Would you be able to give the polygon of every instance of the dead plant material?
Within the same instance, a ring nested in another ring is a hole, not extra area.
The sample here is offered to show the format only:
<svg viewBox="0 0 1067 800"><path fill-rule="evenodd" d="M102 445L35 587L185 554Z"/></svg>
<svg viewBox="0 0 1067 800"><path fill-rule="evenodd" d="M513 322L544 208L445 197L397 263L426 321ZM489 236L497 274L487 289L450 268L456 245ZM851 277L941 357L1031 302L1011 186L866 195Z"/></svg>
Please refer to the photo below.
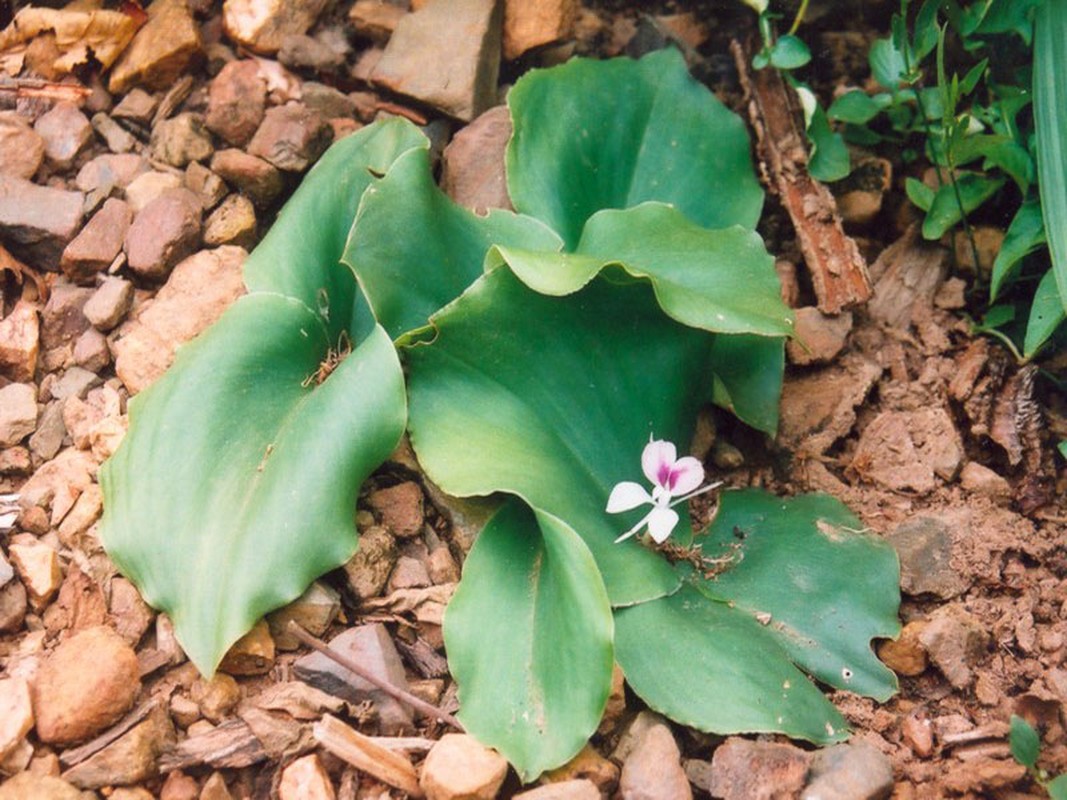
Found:
<svg viewBox="0 0 1067 800"><path fill-rule="evenodd" d="M38 79L19 78L14 80L6 79L0 79L0 94L12 95L15 100L24 99L39 99L54 102L69 102L75 104L81 104L91 93L90 89L80 84L50 82Z"/></svg>
<svg viewBox="0 0 1067 800"><path fill-rule="evenodd" d="M58 56L51 65L55 74L65 74L93 59L105 68L110 67L131 41L140 23L130 15L118 11L99 9L55 9L30 6L19 10L11 24L0 33L0 69L13 76L22 70L24 56L31 42L40 35L53 35Z"/></svg>
<svg viewBox="0 0 1067 800"><path fill-rule="evenodd" d="M904 235L881 253L871 269L878 276L868 308L872 318L891 328L906 330L922 311L933 308L935 294L948 275L947 251L938 244L926 242L920 238L918 227L913 225Z"/></svg>
<svg viewBox="0 0 1067 800"><path fill-rule="evenodd" d="M342 331L337 348L330 348L317 370L306 378L301 384L304 389L313 385L320 386L352 351L352 344L347 331Z"/></svg>
<svg viewBox="0 0 1067 800"><path fill-rule="evenodd" d="M49 284L46 279L31 268L14 257L4 246L0 243L0 301L3 301L3 291L2 280L5 273L11 274L17 284L21 286L24 278L28 277L33 283L37 292L37 298L42 305L47 302L49 294Z"/></svg>
<svg viewBox="0 0 1067 800"><path fill-rule="evenodd" d="M749 70L750 55L735 40L731 46L743 90L748 100L749 116L757 137L757 148L764 180L770 190L778 195L795 228L800 248L810 273L820 312L833 314L866 301L871 296L871 285L866 263L854 240L845 233L834 199L827 187L813 179L807 171L807 154L802 131L797 122L799 109L794 93L787 87L776 70L764 69L752 74Z"/></svg>
<svg viewBox="0 0 1067 800"><path fill-rule="evenodd" d="M322 720L313 726L314 739L327 750L342 760L382 782L398 789L413 798L421 798L425 796L420 786L414 765L401 753L381 746L377 741L356 731L331 715L325 715Z"/></svg>
<svg viewBox="0 0 1067 800"><path fill-rule="evenodd" d="M246 767L266 760L269 756L262 744L244 720L237 718L227 720L212 730L182 740L171 752L161 755L158 766L161 773L207 765L217 769Z"/></svg>

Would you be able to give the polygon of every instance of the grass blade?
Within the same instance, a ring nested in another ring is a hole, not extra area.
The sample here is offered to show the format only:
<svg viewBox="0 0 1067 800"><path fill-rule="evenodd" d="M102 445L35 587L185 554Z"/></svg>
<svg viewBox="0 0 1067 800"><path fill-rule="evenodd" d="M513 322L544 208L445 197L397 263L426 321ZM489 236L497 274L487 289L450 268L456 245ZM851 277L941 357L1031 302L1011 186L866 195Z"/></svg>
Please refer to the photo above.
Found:
<svg viewBox="0 0 1067 800"><path fill-rule="evenodd" d="M1067 108L1067 2L1045 2L1038 8L1035 19L1034 57L1033 78L1038 170L1041 203L1056 282L1061 301L1067 309L1067 127L1062 124L1063 109Z"/></svg>

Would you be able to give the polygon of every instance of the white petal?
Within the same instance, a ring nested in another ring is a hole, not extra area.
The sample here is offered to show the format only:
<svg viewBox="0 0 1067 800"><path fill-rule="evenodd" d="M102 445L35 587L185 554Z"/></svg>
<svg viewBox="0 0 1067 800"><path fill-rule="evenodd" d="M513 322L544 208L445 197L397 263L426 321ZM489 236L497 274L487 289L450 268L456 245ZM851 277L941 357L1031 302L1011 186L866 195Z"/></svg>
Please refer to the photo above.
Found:
<svg viewBox="0 0 1067 800"><path fill-rule="evenodd" d="M669 441L661 440L650 440L643 450L642 457L642 469L649 481L656 485L666 487L668 477L671 468L674 464L677 455L675 445Z"/></svg>
<svg viewBox="0 0 1067 800"><path fill-rule="evenodd" d="M648 516L648 526L650 534L657 544L661 543L667 539L673 531L679 521L679 517L678 513L669 508L656 507Z"/></svg>
<svg viewBox="0 0 1067 800"><path fill-rule="evenodd" d="M610 513L619 513L631 510L643 504L651 504L654 500L643 487L635 482L624 481L617 484L613 489L608 501L606 511Z"/></svg>
<svg viewBox="0 0 1067 800"><path fill-rule="evenodd" d="M696 458L687 456L678 460L671 469L672 483L670 487L671 495L676 496L688 493L696 489L704 480L705 472L702 463Z"/></svg>
<svg viewBox="0 0 1067 800"><path fill-rule="evenodd" d="M644 527L653 512L651 512L643 518L629 530L622 534L614 540L614 543L619 543L631 537Z"/></svg>

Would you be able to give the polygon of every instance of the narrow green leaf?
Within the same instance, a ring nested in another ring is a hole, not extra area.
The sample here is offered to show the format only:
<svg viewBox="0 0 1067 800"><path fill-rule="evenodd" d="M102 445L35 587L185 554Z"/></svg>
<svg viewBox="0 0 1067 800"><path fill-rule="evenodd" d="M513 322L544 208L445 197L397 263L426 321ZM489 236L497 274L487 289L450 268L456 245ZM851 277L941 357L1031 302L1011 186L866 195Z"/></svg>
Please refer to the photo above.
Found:
<svg viewBox="0 0 1067 800"><path fill-rule="evenodd" d="M775 43L770 52L770 65L782 70L790 70L800 68L811 61L811 53L807 45L799 38L793 35L787 34L780 37Z"/></svg>
<svg viewBox="0 0 1067 800"><path fill-rule="evenodd" d="M1037 198L1030 198L1019 207L1006 232L1004 240L992 267L990 294L990 302L996 301L1003 287L1013 280L1022 259L1045 243L1045 235L1040 203Z"/></svg>
<svg viewBox="0 0 1067 800"><path fill-rule="evenodd" d="M925 0L913 25L913 46L916 64L921 63L936 46L939 34L938 19L938 11L944 0Z"/></svg>
<svg viewBox="0 0 1067 800"><path fill-rule="evenodd" d="M1024 356L1030 359L1055 332L1067 317L1067 313L1061 300L1053 271L1049 269L1042 278L1034 295L1027 324L1024 342Z"/></svg>
<svg viewBox="0 0 1067 800"><path fill-rule="evenodd" d="M514 765L524 784L534 780L541 772L559 766L577 753L597 728L610 688L613 659L613 622L608 597L591 553L569 526L548 514L531 512L521 501L511 500L486 524L464 564L463 578L446 611L444 629L450 669L459 686L460 718L470 733L498 750Z"/></svg>
<svg viewBox="0 0 1067 800"><path fill-rule="evenodd" d="M1018 763L1029 768L1035 768L1040 748L1040 741L1037 731L1023 718L1013 714L1010 720L1009 742L1012 755Z"/></svg>
<svg viewBox="0 0 1067 800"><path fill-rule="evenodd" d="M928 240L937 240L962 219L964 215L970 213L979 207L999 190L1005 182L1003 178L996 179L970 172L958 174L955 187L950 183L946 183L936 191L923 223L921 235Z"/></svg>
<svg viewBox="0 0 1067 800"><path fill-rule="evenodd" d="M1067 308L1067 126L1063 121L1064 110L1067 106L1067 3L1049 0L1038 7L1034 24L1035 31L1033 72L1034 114L1037 139L1037 161L1041 203L1055 277L1061 300Z"/></svg>
<svg viewBox="0 0 1067 800"><path fill-rule="evenodd" d="M1051 800L1067 800L1067 774L1059 776L1048 782L1045 786Z"/></svg>

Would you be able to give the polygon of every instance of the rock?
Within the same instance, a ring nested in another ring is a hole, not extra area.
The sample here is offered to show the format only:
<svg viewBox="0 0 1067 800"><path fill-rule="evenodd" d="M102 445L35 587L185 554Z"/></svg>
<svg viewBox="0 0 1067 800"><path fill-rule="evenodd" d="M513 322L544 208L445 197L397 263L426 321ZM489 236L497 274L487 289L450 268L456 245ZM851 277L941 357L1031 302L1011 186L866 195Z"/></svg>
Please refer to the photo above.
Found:
<svg viewBox="0 0 1067 800"><path fill-rule="evenodd" d="M241 698L241 690L235 679L226 673L219 672L209 681L199 680L192 686L192 698L198 705L203 716L212 722L218 724L235 709Z"/></svg>
<svg viewBox="0 0 1067 800"><path fill-rule="evenodd" d="M65 282L55 284L42 313L40 343L44 350L43 367L47 370L57 370L69 365L73 352L72 342L90 326L88 319L84 316L83 307L92 293L91 289L78 287Z"/></svg>
<svg viewBox="0 0 1067 800"><path fill-rule="evenodd" d="M111 153L116 154L128 153L136 148L138 140L106 113L98 112L91 117L91 124L93 129L104 141Z"/></svg>
<svg viewBox="0 0 1067 800"><path fill-rule="evenodd" d="M434 584L438 585L450 583L457 583L460 579L460 570L447 545L442 544L430 552L426 563L426 567L430 581Z"/></svg>
<svg viewBox="0 0 1067 800"><path fill-rule="evenodd" d="M572 37L580 6L579 0L539 0L533 3L526 0L506 0L505 5L503 39L503 53L506 60L513 60L534 48Z"/></svg>
<svg viewBox="0 0 1067 800"><path fill-rule="evenodd" d="M283 185L281 173L275 167L264 160L235 149L228 149L216 152L211 161L211 170L221 177L235 189L248 197L256 205L260 207L268 206L281 192Z"/></svg>
<svg viewBox="0 0 1067 800"><path fill-rule="evenodd" d="M0 320L0 374L10 380L20 383L32 381L36 370L39 349L40 329L36 306L21 298L7 316Z"/></svg>
<svg viewBox="0 0 1067 800"><path fill-rule="evenodd" d="M302 172L318 159L330 144L332 137L331 129L321 118L301 103L291 102L283 106L273 107L266 112L263 120L248 146L249 154L263 159L279 169L294 172Z"/></svg>
<svg viewBox="0 0 1067 800"><path fill-rule="evenodd" d="M132 706L140 689L137 659L133 649L113 630L105 625L82 630L62 642L41 664L33 693L37 733L41 741L61 746L86 739L119 720Z"/></svg>
<svg viewBox="0 0 1067 800"><path fill-rule="evenodd" d="M29 441L30 450L38 459L47 460L53 458L60 450L67 431L63 419L63 403L58 400L47 405L41 415L36 428Z"/></svg>
<svg viewBox="0 0 1067 800"><path fill-rule="evenodd" d="M140 276L155 280L165 279L173 266L194 251L199 244L201 229L201 211L198 198L186 189L176 189L165 193L151 202L135 216L126 237L125 246L130 269Z"/></svg>
<svg viewBox="0 0 1067 800"><path fill-rule="evenodd" d="M178 346L187 341L215 322L227 307L245 291L240 270L247 252L238 247L226 246L195 254L176 266L167 282L152 301L145 303L134 316L119 328L118 337L112 343L116 373L133 395L143 390L169 367Z"/></svg>
<svg viewBox="0 0 1067 800"><path fill-rule="evenodd" d="M205 211L215 208L228 194L228 189L225 183L219 176L203 165L194 161L187 165L183 183L185 187L196 195Z"/></svg>
<svg viewBox="0 0 1067 800"><path fill-rule="evenodd" d="M376 526L361 529L357 553L343 566L349 588L356 597L363 599L374 597L381 593L393 568L397 555L395 540L384 528Z"/></svg>
<svg viewBox="0 0 1067 800"><path fill-rule="evenodd" d="M233 800L233 796L228 789L223 775L219 772L213 772L205 782L199 796L199 800Z"/></svg>
<svg viewBox="0 0 1067 800"><path fill-rule="evenodd" d="M432 584L425 564L420 560L407 556L400 556L387 584L387 591L391 593L403 589L424 588Z"/></svg>
<svg viewBox="0 0 1067 800"><path fill-rule="evenodd" d="M27 608L27 592L21 581L13 580L0 588L0 632L6 633L16 631L23 623Z"/></svg>
<svg viewBox="0 0 1067 800"><path fill-rule="evenodd" d="M0 388L0 446L9 446L17 444L34 431L37 421L36 389L33 385L24 383L13 383Z"/></svg>
<svg viewBox="0 0 1067 800"><path fill-rule="evenodd" d="M197 162L209 157L214 149L202 116L191 112L185 112L160 122L153 129L151 141L152 154L155 158L174 167L182 168L191 162Z"/></svg>
<svg viewBox="0 0 1067 800"><path fill-rule="evenodd" d="M50 392L55 399L62 400L71 397L76 397L84 399L89 390L97 386L102 382L99 376L87 370L73 365L68 369L56 380L51 383Z"/></svg>
<svg viewBox="0 0 1067 800"><path fill-rule="evenodd" d="M20 677L0 678L0 760L4 759L17 748L35 724L29 686L25 680Z"/></svg>
<svg viewBox="0 0 1067 800"><path fill-rule="evenodd" d="M929 719L913 713L905 716L901 723L901 734L903 742L920 758L927 758L933 753L934 745L933 727Z"/></svg>
<svg viewBox="0 0 1067 800"><path fill-rule="evenodd" d="M812 759L808 784L801 795L802 800L882 800L889 797L893 790L893 769L889 758L873 746L863 741L857 741L852 743L836 745L816 752Z"/></svg>
<svg viewBox="0 0 1067 800"><path fill-rule="evenodd" d="M974 677L972 668L985 653L989 640L989 634L982 622L958 604L950 604L936 609L919 635L919 639L932 663L940 670L953 687L961 690L970 687Z"/></svg>
<svg viewBox="0 0 1067 800"><path fill-rule="evenodd" d="M501 41L501 4L493 0L438 0L401 19L381 58L374 67L370 77L374 83L427 104L452 117L468 122L496 103Z"/></svg>
<svg viewBox="0 0 1067 800"><path fill-rule="evenodd" d="M293 34L285 37L277 56L280 63L291 69L306 69L317 74L337 72L344 65L344 56L326 44L313 37L301 34Z"/></svg>
<svg viewBox="0 0 1067 800"><path fill-rule="evenodd" d="M108 87L111 94L120 95L136 84L155 90L167 89L189 69L195 59L201 55L201 41L198 28L184 0L155 0L147 7L148 21L140 28L129 46L111 70Z"/></svg>
<svg viewBox="0 0 1067 800"><path fill-rule="evenodd" d="M57 103L48 111L38 118L34 125L34 129L44 142L46 159L59 169L69 169L78 153L90 142L93 133L91 123L74 103L62 101Z"/></svg>
<svg viewBox="0 0 1067 800"><path fill-rule="evenodd" d="M195 779L180 770L176 770L168 774L160 790L160 800L199 800L200 794L200 789Z"/></svg>
<svg viewBox="0 0 1067 800"><path fill-rule="evenodd" d="M106 603L100 586L73 564L61 586L57 600L46 609L43 623L52 636L82 630L105 624L107 619Z"/></svg>
<svg viewBox="0 0 1067 800"><path fill-rule="evenodd" d="M692 790L680 762L680 752L673 735L667 725L653 725L644 735L623 765L620 780L619 790L622 800L683 800L692 797Z"/></svg>
<svg viewBox="0 0 1067 800"><path fill-rule="evenodd" d="M57 777L29 772L20 772L8 780L0 786L0 800L85 800L81 791L70 783Z"/></svg>
<svg viewBox="0 0 1067 800"><path fill-rule="evenodd" d="M466 734L448 733L435 743L429 752L423 765L419 783L429 800L494 800L506 776L508 767L507 761L496 752L485 747Z"/></svg>
<svg viewBox="0 0 1067 800"><path fill-rule="evenodd" d="M317 754L313 753L295 760L283 769L278 787L278 800L335 800L336 795L330 778Z"/></svg>
<svg viewBox="0 0 1067 800"><path fill-rule="evenodd" d="M132 283L120 277L107 277L86 303L83 309L84 315L97 330L104 332L110 331L122 321L132 306L134 298L134 289Z"/></svg>
<svg viewBox="0 0 1067 800"><path fill-rule="evenodd" d="M98 189L106 194L116 187L124 189L136 178L149 170L149 164L140 154L107 154L98 156L87 162L79 171L74 182L79 190L87 193Z"/></svg>
<svg viewBox="0 0 1067 800"><path fill-rule="evenodd" d="M153 777L158 773L157 761L160 754L173 746L176 736L165 706L157 706L146 720L137 725L114 742L65 772L62 777L71 783L84 789L93 789L109 786L134 784Z"/></svg>
<svg viewBox="0 0 1067 800"><path fill-rule="evenodd" d="M442 188L455 202L483 216L491 208L513 209L507 190L504 158L506 147L512 132L510 113L506 105L500 105L490 109L456 133L443 152Z"/></svg>
<svg viewBox="0 0 1067 800"><path fill-rule="evenodd" d="M45 146L41 136L19 115L12 112L2 112L0 116L0 173L29 181L38 170L44 158Z"/></svg>
<svg viewBox="0 0 1067 800"><path fill-rule="evenodd" d="M602 795L595 784L585 779L579 779L555 783L552 783L514 795L514 800L600 800Z"/></svg>
<svg viewBox="0 0 1067 800"><path fill-rule="evenodd" d="M110 586L108 609L111 622L117 633L132 647L136 647L154 620L155 613L142 598L137 589L126 578L116 577L111 581Z"/></svg>
<svg viewBox="0 0 1067 800"><path fill-rule="evenodd" d="M587 743L569 762L543 774L541 780L545 783L564 783L577 780L587 780L593 783L603 796L611 796L619 781L619 767L614 763L603 756Z"/></svg>
<svg viewBox="0 0 1067 800"><path fill-rule="evenodd" d="M256 221L255 210L251 201L243 195L231 193L208 217L204 226L203 241L206 246L215 246L229 244L250 248L255 243Z"/></svg>
<svg viewBox="0 0 1067 800"><path fill-rule="evenodd" d="M108 800L155 800L152 794L145 789L140 787L120 787L113 791Z"/></svg>
<svg viewBox="0 0 1067 800"><path fill-rule="evenodd" d="M791 363L802 365L831 362L840 353L844 346L853 324L852 314L848 312L833 316L824 314L814 307L803 307L795 310L796 323L795 328L796 338L790 338L786 345L786 351Z"/></svg>
<svg viewBox="0 0 1067 800"><path fill-rule="evenodd" d="M347 95L332 87L313 81L303 83L302 92L302 102L311 110L324 119L341 118L350 118L356 115L356 102Z"/></svg>
<svg viewBox="0 0 1067 800"><path fill-rule="evenodd" d="M978 275L984 280L989 280L993 264L1002 246L1006 234L1002 228L986 225L976 225L971 228L969 236L961 230L952 236L952 243L955 254L955 263L965 274ZM977 264L974 258L977 250ZM972 238L975 245L972 249Z"/></svg>
<svg viewBox="0 0 1067 800"><path fill-rule="evenodd" d="M13 251L40 266L51 268L57 267L63 249L77 232L82 220L83 195L79 192L40 186L18 178L0 174L0 237Z"/></svg>
<svg viewBox="0 0 1067 800"><path fill-rule="evenodd" d="M849 469L862 478L879 484L893 491L913 491L924 494L936 488L935 476L947 481L954 478L959 469L964 456L962 442L951 418L942 407L933 407L910 411L883 411L863 430Z"/></svg>
<svg viewBox="0 0 1067 800"><path fill-rule="evenodd" d="M909 595L931 594L942 599L950 599L961 594L971 585L961 572L958 563L953 563L954 541L947 525L939 519L932 517L918 517L900 524L886 537L896 550L900 561L902 590Z"/></svg>
<svg viewBox="0 0 1067 800"><path fill-rule="evenodd" d="M1012 496L1012 488L1008 481L993 470L977 462L966 463L960 473L960 482L964 489L979 494L998 500L1006 500Z"/></svg>
<svg viewBox="0 0 1067 800"><path fill-rule="evenodd" d="M274 664L275 654L275 645L268 625L265 620L260 620L249 631L230 647L217 668L229 674L242 676L263 674L269 671Z"/></svg>
<svg viewBox="0 0 1067 800"><path fill-rule="evenodd" d="M60 265L63 271L72 282L85 284L90 283L98 272L106 271L121 250L133 216L131 208L125 201L110 197L93 216L80 232L67 246L63 252Z"/></svg>
<svg viewBox="0 0 1067 800"><path fill-rule="evenodd" d="M135 87L124 95L121 101L112 111L112 115L117 118L127 119L144 127L149 126L159 106L159 97L146 91L139 87Z"/></svg>
<svg viewBox="0 0 1067 800"><path fill-rule="evenodd" d="M897 639L884 641L878 647L878 657L887 667L899 675L912 677L922 674L928 666L926 652L921 643L919 637L926 623L921 621L913 621L904 625Z"/></svg>
<svg viewBox="0 0 1067 800"><path fill-rule="evenodd" d="M266 103L266 85L256 61L248 59L227 63L210 84L205 122L207 128L232 145L242 147L250 141L263 119Z"/></svg>
<svg viewBox="0 0 1067 800"><path fill-rule="evenodd" d="M385 735L395 735L412 728L412 716L409 708L360 678L354 675L319 653L312 653L298 659L293 666L294 675L316 688L355 704L367 701L373 702L377 709L382 730ZM350 628L329 641L330 647L346 657L358 663L375 676L401 689L407 690L407 679L398 652L384 625L374 623Z"/></svg>
<svg viewBox="0 0 1067 800"><path fill-rule="evenodd" d="M711 765L710 785L704 787L712 796L726 800L774 800L780 797L796 797L804 786L812 755L790 744L755 741L732 736L715 749Z"/></svg>
<svg viewBox="0 0 1067 800"><path fill-rule="evenodd" d="M267 620L276 645L278 649L287 651L299 649L300 641L287 631L289 623L294 621L314 636L322 636L340 612L340 597L337 591L326 584L317 581L306 590L303 595L286 606L268 615Z"/></svg>
<svg viewBox="0 0 1067 800"><path fill-rule="evenodd" d="M131 208L136 215L153 201L169 191L181 188L183 184L182 179L174 174L155 171L149 171L138 176L125 188L125 196Z"/></svg>
<svg viewBox="0 0 1067 800"><path fill-rule="evenodd" d="M406 539L416 536L421 532L424 522L423 496L420 487L414 482L409 481L372 492L368 499L369 506L380 516L382 524L396 537Z"/></svg>
<svg viewBox="0 0 1067 800"><path fill-rule="evenodd" d="M349 19L357 35L370 40L380 45L386 44L391 37L399 23L408 12L406 8L400 4L378 0L356 0L349 11Z"/></svg>
<svg viewBox="0 0 1067 800"><path fill-rule="evenodd" d="M328 0L225 0L223 7L223 26L227 36L234 41L258 53L272 55L278 52L286 36L305 33L315 22L320 14L328 4Z"/></svg>
<svg viewBox="0 0 1067 800"><path fill-rule="evenodd" d="M27 535L25 539L12 540L9 550L9 556L18 573L27 592L28 598L34 610L41 611L51 600L61 585L62 575L57 554L54 548Z"/></svg>

